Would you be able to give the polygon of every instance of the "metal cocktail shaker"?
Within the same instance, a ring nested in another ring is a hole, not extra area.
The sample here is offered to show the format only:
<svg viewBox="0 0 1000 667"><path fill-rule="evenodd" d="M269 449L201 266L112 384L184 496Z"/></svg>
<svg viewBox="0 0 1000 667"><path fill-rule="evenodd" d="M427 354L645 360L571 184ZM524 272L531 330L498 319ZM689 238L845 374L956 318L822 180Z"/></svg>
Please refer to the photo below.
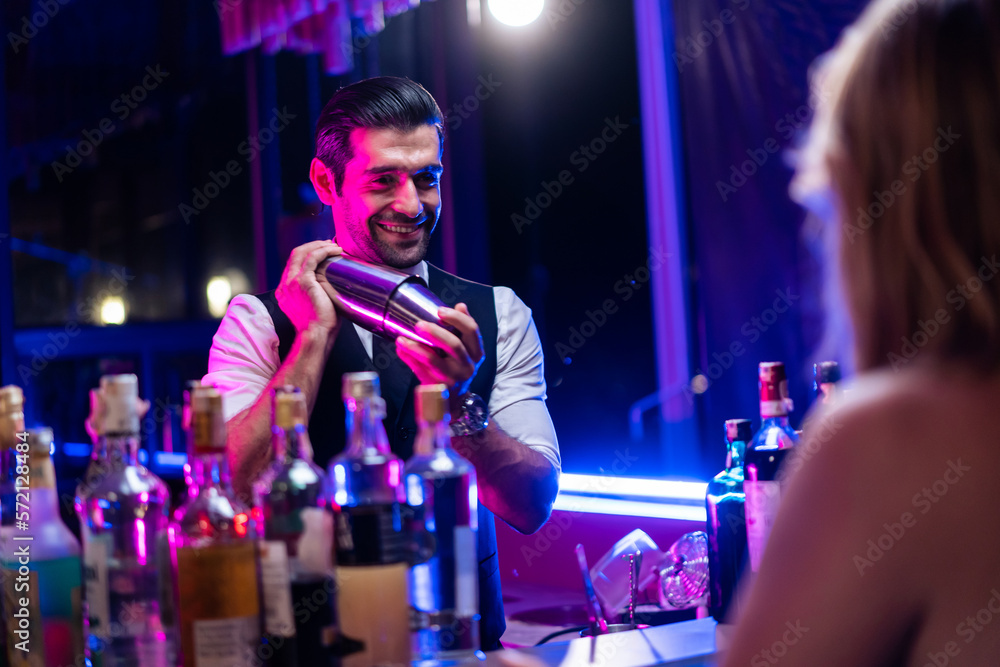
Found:
<svg viewBox="0 0 1000 667"><path fill-rule="evenodd" d="M421 320L435 323L460 337L460 333L440 319L437 310L445 305L427 286L423 279L391 268L337 255L319 268L337 293L333 300L343 316L375 334L392 341L401 336L435 347L439 346L438 342L426 336L414 327Z"/></svg>

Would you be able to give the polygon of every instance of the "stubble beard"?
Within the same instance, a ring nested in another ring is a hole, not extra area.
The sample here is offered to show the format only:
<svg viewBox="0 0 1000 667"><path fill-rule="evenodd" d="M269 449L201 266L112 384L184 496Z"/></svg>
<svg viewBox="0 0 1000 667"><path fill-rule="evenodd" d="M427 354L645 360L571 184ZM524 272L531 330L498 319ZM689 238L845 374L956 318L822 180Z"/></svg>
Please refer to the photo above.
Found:
<svg viewBox="0 0 1000 667"><path fill-rule="evenodd" d="M365 255L372 261L397 269L406 269L424 260L428 251L434 226L428 220L423 223L417 233L419 237L414 244L402 249L380 237L382 233L377 222L377 216L364 221L352 217L347 227L353 239L363 250Z"/></svg>

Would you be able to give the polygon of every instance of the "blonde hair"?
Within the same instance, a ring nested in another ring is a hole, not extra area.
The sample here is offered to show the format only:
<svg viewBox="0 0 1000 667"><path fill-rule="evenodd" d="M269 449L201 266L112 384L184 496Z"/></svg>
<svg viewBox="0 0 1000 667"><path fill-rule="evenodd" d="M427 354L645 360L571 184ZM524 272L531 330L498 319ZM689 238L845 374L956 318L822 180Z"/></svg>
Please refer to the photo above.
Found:
<svg viewBox="0 0 1000 667"><path fill-rule="evenodd" d="M840 277L854 329L855 361L859 371L890 364L894 369L918 356L929 361L961 361L988 373L1000 367L1000 279L995 257L1000 251L1000 7L989 0L875 0L841 38L835 50L824 59L814 80L819 105L792 189L803 200L824 181L833 192L836 211Z"/></svg>

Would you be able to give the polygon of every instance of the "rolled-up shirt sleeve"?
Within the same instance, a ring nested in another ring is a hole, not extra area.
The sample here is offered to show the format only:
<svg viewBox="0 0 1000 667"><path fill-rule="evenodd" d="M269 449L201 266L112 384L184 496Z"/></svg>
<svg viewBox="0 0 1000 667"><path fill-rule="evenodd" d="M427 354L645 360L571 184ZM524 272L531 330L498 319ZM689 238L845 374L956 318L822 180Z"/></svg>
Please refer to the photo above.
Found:
<svg viewBox="0 0 1000 667"><path fill-rule="evenodd" d="M247 408L255 402L279 368L278 337L271 317L263 303L253 295L237 295L231 302L214 337L209 354L208 372L201 382L217 387L223 398L223 412L227 421Z"/></svg>
<svg viewBox="0 0 1000 667"><path fill-rule="evenodd" d="M494 287L494 293L498 325L497 356L497 369L488 407L492 418L510 436L546 457L554 466L557 472L561 470L561 461L556 433L546 406L546 385L544 377L544 361L541 343L529 309L511 289L504 287Z"/></svg>

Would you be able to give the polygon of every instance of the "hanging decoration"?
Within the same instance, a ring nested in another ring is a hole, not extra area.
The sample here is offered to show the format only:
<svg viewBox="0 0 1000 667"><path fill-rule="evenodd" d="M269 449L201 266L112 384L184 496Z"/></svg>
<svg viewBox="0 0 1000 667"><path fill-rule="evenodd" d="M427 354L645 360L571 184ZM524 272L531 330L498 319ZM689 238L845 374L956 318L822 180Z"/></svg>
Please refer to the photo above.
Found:
<svg viewBox="0 0 1000 667"><path fill-rule="evenodd" d="M223 53L231 55L259 47L266 53L273 54L283 49L303 54L322 53L325 71L329 74L343 74L353 70L355 53L360 50L352 32L352 19L356 20L360 37L370 37L384 30L386 17L397 15L419 6L421 0L215 0L221 23Z"/></svg>

